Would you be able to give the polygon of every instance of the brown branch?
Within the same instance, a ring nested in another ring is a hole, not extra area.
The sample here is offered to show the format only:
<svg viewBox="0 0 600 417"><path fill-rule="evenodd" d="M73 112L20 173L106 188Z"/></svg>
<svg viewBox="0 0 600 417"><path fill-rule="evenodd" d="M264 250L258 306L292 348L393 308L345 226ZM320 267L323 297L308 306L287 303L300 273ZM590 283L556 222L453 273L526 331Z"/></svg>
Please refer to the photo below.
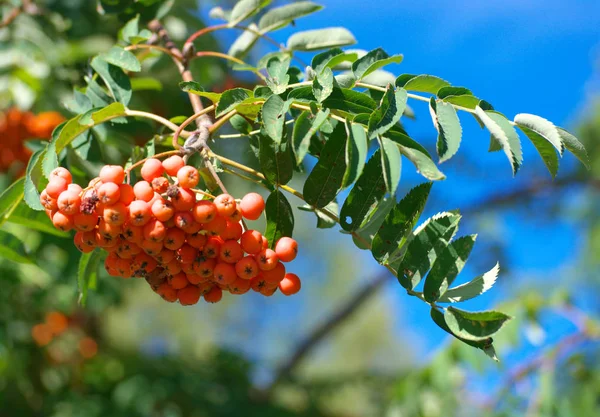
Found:
<svg viewBox="0 0 600 417"><path fill-rule="evenodd" d="M324 321L311 331L295 348L292 353L283 364L280 365L276 371L272 383L265 389L263 393L265 397L269 397L278 384L287 379L291 376L297 367L329 334L335 330L360 309L392 276L388 271L383 271L374 277L366 284L361 287L345 302Z"/></svg>

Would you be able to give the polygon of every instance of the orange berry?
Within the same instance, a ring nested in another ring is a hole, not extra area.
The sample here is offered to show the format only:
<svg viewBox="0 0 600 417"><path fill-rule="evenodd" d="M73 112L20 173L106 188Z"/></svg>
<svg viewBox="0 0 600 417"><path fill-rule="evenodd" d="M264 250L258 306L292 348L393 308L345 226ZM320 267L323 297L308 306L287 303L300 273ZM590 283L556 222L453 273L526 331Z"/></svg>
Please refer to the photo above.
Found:
<svg viewBox="0 0 600 417"><path fill-rule="evenodd" d="M283 279L279 284L279 288L282 293L287 296L293 295L300 291L301 287L301 282L299 278L296 274L291 273L287 273Z"/></svg>
<svg viewBox="0 0 600 417"><path fill-rule="evenodd" d="M105 165L101 170L99 174L100 180L105 183L111 182L117 184L123 183L125 176L124 170L122 166L114 165Z"/></svg>
<svg viewBox="0 0 600 417"><path fill-rule="evenodd" d="M225 263L217 263L215 267L213 272L214 280L220 284L227 285L233 283L237 278L236 269L233 265Z"/></svg>
<svg viewBox="0 0 600 417"><path fill-rule="evenodd" d="M164 266L164 270L170 275L174 275L178 273L182 270L180 262L176 259L174 258Z"/></svg>
<svg viewBox="0 0 600 417"><path fill-rule="evenodd" d="M52 177L45 189L47 195L54 199L58 199L61 193L67 190L69 182L62 177L56 176Z"/></svg>
<svg viewBox="0 0 600 417"><path fill-rule="evenodd" d="M177 176L179 170L184 167L185 163L182 157L177 155L174 155L162 161L162 164L166 173L170 176Z"/></svg>
<svg viewBox="0 0 600 417"><path fill-rule="evenodd" d="M160 198L153 203L151 207L152 214L159 220L163 222L166 222L172 218L175 212L175 210L171 202L162 198Z"/></svg>
<svg viewBox="0 0 600 417"><path fill-rule="evenodd" d="M236 263L235 268L237 276L243 279L249 280L255 277L259 272L258 266L255 260L252 256L246 256Z"/></svg>
<svg viewBox="0 0 600 417"><path fill-rule="evenodd" d="M165 282L159 286L156 292L165 300L169 302L173 302L177 301L178 297L177 296L177 290L176 290L169 285L169 284Z"/></svg>
<svg viewBox="0 0 600 417"><path fill-rule="evenodd" d="M137 243L141 243L144 237L143 232L143 227L137 226L132 225L130 222L124 225L122 233L127 241Z"/></svg>
<svg viewBox="0 0 600 417"><path fill-rule="evenodd" d="M44 346L50 344L53 338L53 335L51 329L48 325L44 324L37 324L32 327L31 334L35 342L39 346Z"/></svg>
<svg viewBox="0 0 600 417"><path fill-rule="evenodd" d="M46 324L51 331L54 336L58 335L62 333L67 329L69 324L68 319L63 313L55 311L46 314L45 319Z"/></svg>
<svg viewBox="0 0 600 417"><path fill-rule="evenodd" d="M157 261L161 264L164 265L168 263L174 259L176 254L175 251L167 249L168 248L163 248L160 253L154 256Z"/></svg>
<svg viewBox="0 0 600 417"><path fill-rule="evenodd" d="M230 293L235 294L239 294L237 295L243 294L249 291L251 286L251 280L243 279L238 277L233 283L229 284L228 288L230 292Z"/></svg>
<svg viewBox="0 0 600 417"><path fill-rule="evenodd" d="M110 206L104 207L103 212L103 219L106 223L111 224L116 226L120 226L124 224L128 219L128 209L122 202L118 202Z"/></svg>
<svg viewBox="0 0 600 417"><path fill-rule="evenodd" d="M211 303L215 303L219 302L222 298L222 291L219 287L215 286L213 286L210 290L205 293L204 292L204 297L205 301Z"/></svg>
<svg viewBox="0 0 600 417"><path fill-rule="evenodd" d="M157 242L149 240L144 240L140 245L140 246L145 253L151 256L155 256L159 254L163 249L163 242Z"/></svg>
<svg viewBox="0 0 600 417"><path fill-rule="evenodd" d="M189 285L189 282L185 273L181 272L178 273L169 278L169 282L172 287L177 290L180 289L184 288Z"/></svg>
<svg viewBox="0 0 600 417"><path fill-rule="evenodd" d="M83 191L82 187L80 185L71 183L71 184L68 185L67 190L68 191L75 192L80 196Z"/></svg>
<svg viewBox="0 0 600 417"><path fill-rule="evenodd" d="M262 250L262 243L263 237L261 233L255 230L248 230L242 234L240 242L243 250L247 253L252 255L257 254Z"/></svg>
<svg viewBox="0 0 600 417"><path fill-rule="evenodd" d="M227 222L225 218L220 216L216 216L213 220L208 223L203 224L203 229L207 231L209 235L219 236L223 233L227 226Z"/></svg>
<svg viewBox="0 0 600 417"><path fill-rule="evenodd" d="M93 230L98 223L98 215L95 213L89 215L81 212L80 212L73 215L74 226L77 230L85 232Z"/></svg>
<svg viewBox="0 0 600 417"><path fill-rule="evenodd" d="M151 220L152 214L150 205L146 202L142 200L137 200L132 202L129 206L129 223L135 226L143 226Z"/></svg>
<svg viewBox="0 0 600 417"><path fill-rule="evenodd" d="M180 248L185 242L186 237L185 232L179 229L175 228L171 228L167 230L164 241L164 245L167 249L175 251Z"/></svg>
<svg viewBox="0 0 600 417"><path fill-rule="evenodd" d="M58 229L64 231L70 231L74 226L73 217L65 214L59 211L54 214L52 220L54 226Z"/></svg>
<svg viewBox="0 0 600 417"><path fill-rule="evenodd" d="M273 295L277 290L278 287L276 286L274 287L263 287L260 291L261 294L267 297L269 297Z"/></svg>
<svg viewBox="0 0 600 417"><path fill-rule="evenodd" d="M72 175L66 168L62 167L57 167L50 173L49 180L51 180L57 177L60 177L66 180L68 184L72 184Z"/></svg>
<svg viewBox="0 0 600 417"><path fill-rule="evenodd" d="M150 183L152 182L152 180L164 174L164 169L160 160L154 158L150 158L145 161L141 169L141 175L143 179Z"/></svg>
<svg viewBox="0 0 600 417"><path fill-rule="evenodd" d="M214 274L214 269L217 264L216 259L209 259L199 262L194 262L193 267L194 272L199 276L205 279L211 278Z"/></svg>
<svg viewBox="0 0 600 417"><path fill-rule="evenodd" d="M119 201L127 206L133 202L135 198L135 195L133 191L133 187L131 185L124 183L126 184L119 184L120 193L120 197Z"/></svg>
<svg viewBox="0 0 600 417"><path fill-rule="evenodd" d="M241 222L243 217L240 209L238 204L238 208L227 218L231 221L236 222Z"/></svg>
<svg viewBox="0 0 600 417"><path fill-rule="evenodd" d="M120 259L116 261L116 265L115 268L118 272L120 276L124 278L128 278L131 277L132 273L132 263L130 260L126 259Z"/></svg>
<svg viewBox="0 0 600 417"><path fill-rule="evenodd" d="M177 296L181 305L187 306L188 305L192 305L196 304L199 300L201 295L201 291L198 287L191 285L177 291Z"/></svg>
<svg viewBox="0 0 600 417"><path fill-rule="evenodd" d="M169 181L164 177L158 177L154 179L153 179L151 184L154 191L157 193L161 194L166 192L169 186Z"/></svg>
<svg viewBox="0 0 600 417"><path fill-rule="evenodd" d="M262 273L255 277L250 280L251 287L253 291L257 292L261 292L263 289L268 288L273 288L277 286L277 284L272 284L266 281L264 277L263 278Z"/></svg>
<svg viewBox="0 0 600 417"><path fill-rule="evenodd" d="M192 264L196 258L198 253L198 250L189 245L185 244L177 250L177 253L179 261L183 264Z"/></svg>
<svg viewBox="0 0 600 417"><path fill-rule="evenodd" d="M206 235L199 233L195 233L193 234L186 234L186 240L189 245L197 249L203 249L208 239Z"/></svg>
<svg viewBox="0 0 600 417"><path fill-rule="evenodd" d="M104 183L98 189L97 193L100 203L106 206L114 204L119 201L120 197L120 189L118 185L114 183Z"/></svg>
<svg viewBox="0 0 600 417"><path fill-rule="evenodd" d="M162 241L166 234L166 228L163 223L156 219L151 219L143 228L144 238L149 240L158 241Z"/></svg>
<svg viewBox="0 0 600 417"><path fill-rule="evenodd" d="M272 250L267 248L259 252L255 257L258 264L259 269L263 271L267 271L271 270L276 267L279 260L276 253Z"/></svg>
<svg viewBox="0 0 600 417"><path fill-rule="evenodd" d="M215 198L214 203L216 207L218 214L225 217L229 216L234 213L237 207L235 200L231 195L227 194L221 194Z"/></svg>
<svg viewBox="0 0 600 417"><path fill-rule="evenodd" d="M244 217L250 220L257 220L260 216L264 210L265 206L264 200L260 194L256 193L247 193L242 199L240 204L240 208L243 216Z"/></svg>
<svg viewBox="0 0 600 417"><path fill-rule="evenodd" d="M194 221L193 217L190 212L178 212L174 214L175 225L176 227L184 231L188 231L192 225L193 225Z"/></svg>
<svg viewBox="0 0 600 417"><path fill-rule="evenodd" d="M216 207L211 201L205 200L200 201L196 202L194 208L192 209L192 213L196 221L200 223L209 223L214 219L217 214Z"/></svg>
<svg viewBox="0 0 600 417"><path fill-rule="evenodd" d="M88 246L93 246L93 247L97 245L96 238L96 234L94 230L90 230L82 233L82 241Z"/></svg>
<svg viewBox="0 0 600 417"><path fill-rule="evenodd" d="M242 226L239 222L227 221L226 224L226 228L220 236L225 240L240 240L243 232Z"/></svg>
<svg viewBox="0 0 600 417"><path fill-rule="evenodd" d="M82 357L86 359L90 359L97 355L98 348L97 344L93 339L89 337L84 337L79 341L78 345L78 349Z"/></svg>
<svg viewBox="0 0 600 417"><path fill-rule="evenodd" d="M57 201L58 210L67 215L74 215L80 211L81 199L79 193L72 191L66 190L61 193Z"/></svg>
<svg viewBox="0 0 600 417"><path fill-rule="evenodd" d="M149 202L155 197L155 193L150 183L146 181L139 181L134 185L133 190L134 194L137 199Z"/></svg>
<svg viewBox="0 0 600 417"><path fill-rule="evenodd" d="M203 249L203 253L205 257L210 258L217 258L219 255L221 246L223 242L220 238L213 237L209 237Z"/></svg>
<svg viewBox="0 0 600 417"><path fill-rule="evenodd" d="M280 261L285 262L290 262L296 258L298 251L298 247L297 242L293 239L289 237L283 237L278 240L275 246L275 251Z"/></svg>
<svg viewBox="0 0 600 417"><path fill-rule="evenodd" d="M40 201L43 207L47 210L57 210L58 208L57 201L58 200L51 197L47 194L46 190L43 190L40 195Z"/></svg>
<svg viewBox="0 0 600 417"><path fill-rule="evenodd" d="M263 236L262 241L262 248L265 249L269 248L269 243L267 238Z"/></svg>
<svg viewBox="0 0 600 417"><path fill-rule="evenodd" d="M238 242L233 240L229 240L224 242L221 246L219 254L219 259L224 262L234 264L241 260L244 254L242 248Z"/></svg>
<svg viewBox="0 0 600 417"><path fill-rule="evenodd" d="M108 255L105 260L105 266L110 268L114 269L116 268L116 264L119 259L117 255L114 253L112 253Z"/></svg>
<svg viewBox="0 0 600 417"><path fill-rule="evenodd" d="M189 211L193 209L195 205L196 201L196 196L194 192L186 188L178 188L175 196L171 200L174 208L178 211Z"/></svg>
<svg viewBox="0 0 600 417"><path fill-rule="evenodd" d="M142 276L151 273L158 265L155 259L154 260L151 256L144 253L141 253L132 259L132 270L134 276Z"/></svg>
<svg viewBox="0 0 600 417"><path fill-rule="evenodd" d="M262 275L267 282L273 284L277 284L284 278L286 271L285 267L282 262L278 262L274 268L270 270L266 271L262 271Z"/></svg>
<svg viewBox="0 0 600 417"><path fill-rule="evenodd" d="M197 169L191 166L184 166L178 170L177 175L178 182L181 187L188 188L193 188L197 186L199 182L199 174Z"/></svg>

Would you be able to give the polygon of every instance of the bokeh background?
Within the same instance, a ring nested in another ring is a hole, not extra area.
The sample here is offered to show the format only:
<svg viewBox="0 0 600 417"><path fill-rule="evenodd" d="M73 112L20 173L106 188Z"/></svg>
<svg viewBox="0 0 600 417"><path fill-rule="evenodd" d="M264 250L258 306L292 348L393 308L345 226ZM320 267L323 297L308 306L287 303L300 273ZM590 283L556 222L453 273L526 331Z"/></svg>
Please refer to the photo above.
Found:
<svg viewBox="0 0 600 417"><path fill-rule="evenodd" d="M320 13L298 20L297 27L274 33L282 43L295 30L344 25L358 38L358 49L384 48L388 53L404 53L404 63L388 68L395 73L433 74L468 88L510 117L521 112L539 114L578 134L590 153L593 168L588 172L569 155L562 159L560 173L553 182L532 146L524 145L525 164L514 180L504 156L487 152L489 139L473 120L462 117L464 132L460 153L440 167L449 179L435 185L425 215L457 208L465 214L460 233L480 233L472 256L459 279L466 280L491 268L499 259L502 273L494 289L467 306L472 310L499 307L517 318L495 338L501 362L496 364L480 352L457 344L431 322L426 306L409 296L372 258L335 229L316 229L313 213L295 212L300 255L290 266L303 277L303 290L294 297L250 295L187 308L164 302L142 282L118 280L101 274L85 309L78 307L76 277L78 254L68 239L9 222L0 227L23 238L37 258L37 265L22 266L0 257L0 416L428 416L592 416L600 413L600 371L598 362L600 331L600 108L597 103L600 83L600 3L590 0L372 2L332 0ZM16 135L32 150L45 138L39 127L51 111L70 118L73 87L81 87L92 55L110 48L122 23L117 15L98 15L94 1L36 1L39 14L19 16L0 32L0 109L20 126L0 133L0 153ZM188 101L177 87L178 76L166 58L155 58L138 78L131 108L153 111L168 118L191 113ZM94 133L101 154L68 155L69 163L80 167L83 176L96 174L102 162L121 163L130 146L142 146L156 134L148 123L136 122L125 129ZM164 23L176 42L210 22L208 13L216 2L176 1ZM208 59L194 62L193 77L208 88L219 89L254 83L254 79L233 72L221 61ZM436 136L425 105L413 103L417 118L404 124L412 136L434 152ZM249 158L245 142L237 138L214 144L219 151L237 158ZM204 50L226 50L238 34L222 32L198 44ZM423 180L410 164L403 165L400 195ZM0 178L1 191L23 170L17 157ZM272 47L261 42L246 60L254 63ZM226 177L228 187L237 195L248 191L248 185ZM3 19L16 2L0 4Z"/></svg>

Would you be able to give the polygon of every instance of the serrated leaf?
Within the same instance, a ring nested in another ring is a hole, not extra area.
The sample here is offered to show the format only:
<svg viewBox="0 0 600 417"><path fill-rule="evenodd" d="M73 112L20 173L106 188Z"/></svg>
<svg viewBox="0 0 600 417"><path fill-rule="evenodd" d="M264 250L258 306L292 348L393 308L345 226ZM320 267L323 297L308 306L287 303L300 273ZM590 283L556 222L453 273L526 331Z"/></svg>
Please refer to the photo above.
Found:
<svg viewBox="0 0 600 417"><path fill-rule="evenodd" d="M341 27L329 27L331 28L318 29L298 32L289 37L287 44L288 49L300 51L311 51L336 47L346 46L355 44L356 40L352 34L345 28Z"/></svg>
<svg viewBox="0 0 600 417"><path fill-rule="evenodd" d="M49 178L53 170L59 166L58 157L56 150L56 139L60 133L61 129L52 133L53 139L48 144L47 150L44 155L42 162L42 171L45 177ZM61 126L62 128L67 123L62 123Z"/></svg>
<svg viewBox="0 0 600 417"><path fill-rule="evenodd" d="M438 98L443 99L447 97L454 96L473 96L472 91L464 87L446 86L439 89L437 93Z"/></svg>
<svg viewBox="0 0 600 417"><path fill-rule="evenodd" d="M281 191L275 189L269 196L266 202L265 210L266 218L266 227L265 236L273 247L280 238L286 236L291 237L293 232L294 224L294 219L292 209L288 201Z"/></svg>
<svg viewBox="0 0 600 417"><path fill-rule="evenodd" d="M24 193L24 184L25 178L21 177L7 187L0 195L0 224L2 223L3 219L11 210L17 204L23 199Z"/></svg>
<svg viewBox="0 0 600 417"><path fill-rule="evenodd" d="M285 122L285 115L289 109L290 105L290 101L284 101L279 95L271 95L262 106L262 119L264 128L266 132L273 140L277 144L281 144L283 133Z"/></svg>
<svg viewBox="0 0 600 417"><path fill-rule="evenodd" d="M478 106L474 109L476 114L490 132L493 138L499 143L510 162L513 172L514 176L520 167L523 159L519 137L513 126L510 123L503 115L492 111L485 111Z"/></svg>
<svg viewBox="0 0 600 417"><path fill-rule="evenodd" d="M472 299L488 291L496 282L500 268L498 262L492 269L481 275L469 282L447 290L437 301L441 303L450 303L461 302Z"/></svg>
<svg viewBox="0 0 600 417"><path fill-rule="evenodd" d="M346 163L346 171L343 178L342 185L342 189L354 183L359 178L363 171L366 162L368 150L368 142L365 131L362 125L352 123L348 121L346 123L346 127L348 138L346 145L345 159Z"/></svg>
<svg viewBox="0 0 600 417"><path fill-rule="evenodd" d="M323 107L340 110L353 113L369 113L377 107L377 103L366 94L345 88L334 88L331 94L323 103Z"/></svg>
<svg viewBox="0 0 600 417"><path fill-rule="evenodd" d="M267 84L274 94L281 94L285 92L290 79L289 75L287 74L290 64L290 57L286 57L282 60L277 56L273 56L267 63L267 72L269 76L267 79Z"/></svg>
<svg viewBox="0 0 600 417"><path fill-rule="evenodd" d="M371 157L366 164L362 173L343 204L340 214L340 224L343 229L349 232L359 229L369 214L385 196L386 190L382 167L381 151L377 150Z"/></svg>
<svg viewBox="0 0 600 417"><path fill-rule="evenodd" d="M288 140L284 140L279 144L275 143L271 137L267 135L258 135L259 141L259 159L262 171L269 182L275 185L285 185L292 179L294 167L294 160Z"/></svg>
<svg viewBox="0 0 600 417"><path fill-rule="evenodd" d="M70 234L56 229L45 212L32 210L24 202L19 202L7 219L8 223L18 224L26 227L31 230L36 230L45 233L64 238L70 238Z"/></svg>
<svg viewBox="0 0 600 417"><path fill-rule="evenodd" d="M354 75L357 80L360 80L377 70L387 65L394 63L400 63L403 59L403 55L390 56L380 47L369 52L364 56L356 60L352 65L352 70Z"/></svg>
<svg viewBox="0 0 600 417"><path fill-rule="evenodd" d="M22 241L15 236L7 232L0 230L0 257L10 260L14 262L25 264L30 264L34 263L27 251Z"/></svg>
<svg viewBox="0 0 600 417"><path fill-rule="evenodd" d="M488 339L502 328L511 317L503 313L494 311L470 312L458 309L454 307L448 307L444 316L446 324L452 333L463 339L473 341L482 341Z"/></svg>
<svg viewBox="0 0 600 417"><path fill-rule="evenodd" d="M374 207L372 207L367 216L359 228L352 233L352 238L354 243L359 249L370 250L375 236L381 227L387 216L396 205L396 199L385 197Z"/></svg>
<svg viewBox="0 0 600 417"><path fill-rule="evenodd" d="M138 72L141 71L141 64L133 53L122 48L123 47L114 46L107 52L99 55L102 59L110 64L114 65L128 71Z"/></svg>
<svg viewBox="0 0 600 417"><path fill-rule="evenodd" d="M322 72L318 73L314 80L312 84L313 94L317 101L321 103L331 95L333 91L334 83L334 78L332 70L329 68L325 68Z"/></svg>
<svg viewBox="0 0 600 417"><path fill-rule="evenodd" d="M378 135L384 134L396 124L400 119L406 106L407 98L407 91L401 88L396 90L389 84L385 93L381 100L379 107L373 112L369 118L368 127L368 134L370 139L374 138Z"/></svg>
<svg viewBox="0 0 600 417"><path fill-rule="evenodd" d="M449 287L463 268L470 254L476 239L476 235L468 235L460 238L452 242L443 249L439 254L437 258L425 280L423 294L426 301L433 302L437 300Z"/></svg>
<svg viewBox="0 0 600 417"><path fill-rule="evenodd" d="M458 150L461 142L462 134L462 130L458 116L455 109L452 105L439 100L437 101L432 97L430 101L430 111L432 111L432 117L434 125L438 131L437 150L441 163L451 158Z"/></svg>
<svg viewBox="0 0 600 417"><path fill-rule="evenodd" d="M375 259L381 264L385 264L390 257L404 245L409 234L411 233L423 210L433 183L424 183L413 188L409 192L394 208L386 217L382 225L373 239L372 248L372 253Z"/></svg>
<svg viewBox="0 0 600 417"><path fill-rule="evenodd" d="M583 144L573 135L564 129L557 127L562 140L567 150L569 150L589 171L591 168L589 158L586 150Z"/></svg>
<svg viewBox="0 0 600 417"><path fill-rule="evenodd" d="M234 109L238 104L251 97L252 97L252 91L242 88L234 88L223 92L220 98L215 111L215 116L220 117L225 114Z"/></svg>
<svg viewBox="0 0 600 417"><path fill-rule="evenodd" d="M227 54L231 56L235 57L239 59L243 59L249 52L260 37L258 33L258 28L255 23L251 23L248 27L252 31L245 30L233 43L229 49Z"/></svg>
<svg viewBox="0 0 600 417"><path fill-rule="evenodd" d="M329 108L324 110L319 110L313 118L309 112L303 112L296 120L293 131L293 139L294 151L296 158L296 165L302 163L308 151L312 137L316 134L328 117L330 113Z"/></svg>
<svg viewBox="0 0 600 417"><path fill-rule="evenodd" d="M563 144L560 133L555 125L551 122L539 116L523 113L515 116L514 121L519 127L525 127L535 132L547 140L554 146L561 156L563 152Z"/></svg>
<svg viewBox="0 0 600 417"><path fill-rule="evenodd" d="M178 83L181 90L190 93L203 97L205 97L212 101L213 103L218 102L221 98L222 94L220 93L208 92L204 91L204 89L198 82L192 81L186 81Z"/></svg>
<svg viewBox="0 0 600 417"><path fill-rule="evenodd" d="M258 27L262 34L279 29L286 26L294 21L294 20L321 10L323 6L317 4L309 1L301 1L271 9L262 16L259 22Z"/></svg>
<svg viewBox="0 0 600 417"><path fill-rule="evenodd" d="M440 89L446 87L450 86L450 83L438 77L424 74L422 75L402 74L397 78L395 84L397 87L401 87L409 91L423 92L433 94L437 94Z"/></svg>
<svg viewBox="0 0 600 417"><path fill-rule="evenodd" d="M235 5L231 11L230 20L228 26L232 27L236 25L255 14L270 3L272 0L239 0Z"/></svg>
<svg viewBox="0 0 600 417"><path fill-rule="evenodd" d="M346 169L345 156L345 151L347 138L345 126L341 123L338 123L322 150L317 163L307 178L304 185L303 194L306 202L312 206L318 208L324 207L334 199L342 185L343 177Z"/></svg>
<svg viewBox="0 0 600 417"><path fill-rule="evenodd" d="M96 57L91 62L91 66L104 81L115 101L122 103L126 106L129 104L132 96L132 91L131 84L129 79L122 69L117 66L113 65L98 57Z"/></svg>
<svg viewBox="0 0 600 417"><path fill-rule="evenodd" d="M413 233L401 262L397 271L398 280L403 287L411 290L415 288L425 276L435 262L441 251L447 246L458 230L458 225L461 217L458 213L444 212L436 215L428 219L418 228ZM391 262L395 262L394 258Z"/></svg>
<svg viewBox="0 0 600 417"><path fill-rule="evenodd" d="M386 137L378 136L378 140L381 151L382 165L384 179L386 186L386 188L390 196L394 197L400 180L401 172L401 158L400 151L396 143Z"/></svg>
<svg viewBox="0 0 600 417"><path fill-rule="evenodd" d="M97 272L101 257L101 250L97 249L89 253L85 253L81 255L78 266L78 286L79 296L78 301L80 305L84 306L86 305L89 289L95 288L95 286L97 279Z"/></svg>
<svg viewBox="0 0 600 417"><path fill-rule="evenodd" d="M472 95L466 94L464 95L453 95L444 97L443 102L454 104L454 105L470 109L475 109L483 101L478 98ZM484 110L489 110L487 109L481 108Z"/></svg>
<svg viewBox="0 0 600 417"><path fill-rule="evenodd" d="M37 188L36 183L41 175L41 168L39 162L45 151L45 149L40 149L32 155L28 163L25 176L24 189L24 199L28 206L37 211L43 211L44 209L40 201L40 194Z"/></svg>
<svg viewBox="0 0 600 417"><path fill-rule="evenodd" d="M535 147L551 175L553 179L556 177L559 167L559 159L556 151L552 144L536 132L524 126L518 125L519 129L528 137Z"/></svg>

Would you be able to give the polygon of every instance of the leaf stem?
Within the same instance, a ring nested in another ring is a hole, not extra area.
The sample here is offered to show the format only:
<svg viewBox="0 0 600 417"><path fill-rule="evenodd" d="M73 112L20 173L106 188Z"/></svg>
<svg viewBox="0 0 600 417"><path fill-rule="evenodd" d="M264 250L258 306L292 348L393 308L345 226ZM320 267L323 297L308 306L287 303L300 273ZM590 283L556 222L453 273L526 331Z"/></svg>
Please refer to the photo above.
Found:
<svg viewBox="0 0 600 417"><path fill-rule="evenodd" d="M213 51L201 51L195 53L195 58L206 57L206 56L215 57L221 58L253 69L249 70L252 72L264 82L266 82L266 78L260 71L256 70L249 64L242 60L227 54L222 53Z"/></svg>
<svg viewBox="0 0 600 417"><path fill-rule="evenodd" d="M183 148L178 143L179 136L186 137L192 134L183 130L195 120L201 117L214 110L215 106L212 105L208 107L203 109L189 117L180 125L176 127L174 135L173 134L172 144L175 149L179 149ZM183 133L185 132L185 136Z"/></svg>
<svg viewBox="0 0 600 417"><path fill-rule="evenodd" d="M214 122L209 128L209 130L210 134L211 134L217 131L234 116L237 114L237 110L234 109L229 112Z"/></svg>
<svg viewBox="0 0 600 417"><path fill-rule="evenodd" d="M129 51L142 49L159 51L169 55L175 60L181 63L182 58L171 50L161 46L152 44L132 44L134 45L129 45L124 48L125 50Z"/></svg>

